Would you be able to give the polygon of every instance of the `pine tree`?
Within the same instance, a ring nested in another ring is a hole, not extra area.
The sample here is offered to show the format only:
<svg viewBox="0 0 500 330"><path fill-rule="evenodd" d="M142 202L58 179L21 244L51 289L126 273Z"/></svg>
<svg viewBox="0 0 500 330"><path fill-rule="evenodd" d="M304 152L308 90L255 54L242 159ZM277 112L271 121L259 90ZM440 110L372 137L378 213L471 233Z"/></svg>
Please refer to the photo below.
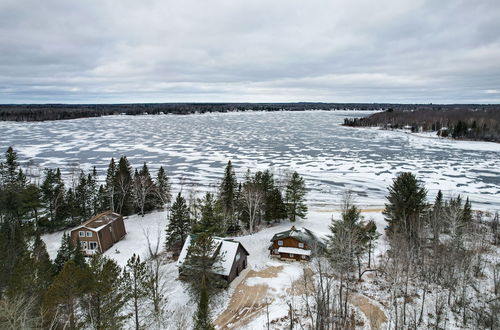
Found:
<svg viewBox="0 0 500 330"><path fill-rule="evenodd" d="M221 203L224 216L225 225L226 229L230 227L235 225L235 212L237 197L237 193L238 185L235 173L231 161L228 161L220 187L219 192L219 199Z"/></svg>
<svg viewBox="0 0 500 330"><path fill-rule="evenodd" d="M81 249L79 238L76 244L73 244L70 234L64 233L61 240L61 245L57 253L56 259L54 261L54 268L56 273L59 273L67 262L71 260L77 265L83 268L86 268L86 263L85 258Z"/></svg>
<svg viewBox="0 0 500 330"><path fill-rule="evenodd" d="M117 170L115 162L112 157L107 170L104 189L106 194L105 205L105 209L110 209L108 210L116 211L115 206L115 196L116 178Z"/></svg>
<svg viewBox="0 0 500 330"><path fill-rule="evenodd" d="M134 321L136 330L141 328L140 316L142 303L147 295L145 286L148 279L148 276L146 268L146 263L141 261L139 255L134 254L127 262L123 276L125 285L129 300L132 304Z"/></svg>
<svg viewBox="0 0 500 330"><path fill-rule="evenodd" d="M463 208L462 215L462 220L464 224L468 224L472 222L472 211L471 204L468 197L467 197Z"/></svg>
<svg viewBox="0 0 500 330"><path fill-rule="evenodd" d="M288 184L286 188L286 202L288 218L292 221L295 221L299 218L305 218L307 211L307 207L305 203L305 196L307 192L305 185L304 179L295 171L294 171Z"/></svg>
<svg viewBox="0 0 500 330"><path fill-rule="evenodd" d="M156 190L157 188L150 175L149 170L145 162L140 171L136 171L134 177L134 198L135 204L140 214L144 217L145 211L151 211L155 206L155 198L157 197Z"/></svg>
<svg viewBox="0 0 500 330"><path fill-rule="evenodd" d="M422 216L427 206L426 201L427 191L412 173L408 172L400 173L393 181L393 184L388 188L389 194L387 197L388 202L385 206L383 213L388 224L388 226L386 230L389 238L395 234L401 234L409 245L411 247L419 247L419 243L421 232L423 225Z"/></svg>
<svg viewBox="0 0 500 330"><path fill-rule="evenodd" d="M17 161L17 154L12 147L8 147L8 148L5 154L5 162L3 163L2 180L5 185L13 185L16 183L18 174L19 164Z"/></svg>
<svg viewBox="0 0 500 330"><path fill-rule="evenodd" d="M60 272L54 279L44 296L44 308L48 314L48 319L53 319L56 317L60 322L59 327L72 330L78 329L83 322L84 318L82 314L83 307L82 297L90 290L91 278L88 270L77 265L72 261L68 261L64 266Z"/></svg>
<svg viewBox="0 0 500 330"><path fill-rule="evenodd" d="M90 218L92 212L90 208L91 202L91 197L89 193L89 186L88 178L83 171L81 171L79 177L78 183L75 189L75 198L78 206L79 214L82 220Z"/></svg>
<svg viewBox="0 0 500 330"><path fill-rule="evenodd" d="M115 208L118 213L125 215L129 215L133 213L133 182L132 169L126 157L124 156L120 158L115 176Z"/></svg>
<svg viewBox="0 0 500 330"><path fill-rule="evenodd" d="M42 295L52 282L53 277L54 273L54 267L51 261L44 242L41 238L38 232L36 232L34 240L32 252L31 275L30 279L35 296L41 298Z"/></svg>
<svg viewBox="0 0 500 330"><path fill-rule="evenodd" d="M221 271L215 266L224 262L224 257L219 255L213 256L213 252L216 248L216 244L209 233L203 233L196 236L192 235L192 243L189 248L186 259L181 269L181 275L185 278L189 285L189 290L193 299L197 302L198 308L195 317L195 329L213 329L210 319L210 312L209 310L211 297L221 288L222 284L220 276L216 274Z"/></svg>
<svg viewBox="0 0 500 330"><path fill-rule="evenodd" d="M161 166L157 174L156 182L157 190L156 189L157 197L156 208L162 209L166 204L170 204L171 200L171 185L168 177L163 167Z"/></svg>
<svg viewBox="0 0 500 330"><path fill-rule="evenodd" d="M207 192L204 198L199 202L200 208L201 219L193 228L195 233L204 232L209 232L213 234L221 233L222 229L222 215L217 204L217 202L214 198L213 194Z"/></svg>
<svg viewBox="0 0 500 330"><path fill-rule="evenodd" d="M64 183L62 179L60 171L58 167L55 171L47 168L45 178L41 186L42 198L48 212L48 218L52 227L58 226L64 219L64 212L60 212L64 209L64 204L65 190Z"/></svg>
<svg viewBox="0 0 500 330"><path fill-rule="evenodd" d="M166 230L166 248L169 250L180 251L188 234L190 230L190 224L189 211L184 198L182 197L180 192L179 192L175 201L171 208L170 220Z"/></svg>
<svg viewBox="0 0 500 330"><path fill-rule="evenodd" d="M124 282L121 277L121 268L112 260L100 254L95 254L91 257L88 268L90 276L89 287L85 300L84 306L86 313L86 317L87 323L92 325L95 329L121 329L127 316L122 315L121 311L126 302L126 296Z"/></svg>

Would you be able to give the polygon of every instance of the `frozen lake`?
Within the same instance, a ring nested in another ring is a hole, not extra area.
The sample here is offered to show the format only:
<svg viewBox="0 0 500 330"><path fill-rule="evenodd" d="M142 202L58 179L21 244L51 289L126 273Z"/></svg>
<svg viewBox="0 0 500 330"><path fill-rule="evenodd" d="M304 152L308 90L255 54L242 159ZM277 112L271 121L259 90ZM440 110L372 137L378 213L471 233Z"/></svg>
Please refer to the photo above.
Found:
<svg viewBox="0 0 500 330"><path fill-rule="evenodd" d="M5 151L9 145L14 147L23 163L30 160L42 167L60 167L67 173L70 164L79 164L84 170L95 164L102 179L111 157L127 156L134 167L139 167L144 160L154 172L161 164L166 168L173 183L199 187L204 191L217 183L228 160L232 160L240 179L248 168L254 171L272 166L276 172L285 168L295 169L305 177L310 191L308 198L311 206L321 209L334 209L339 202L341 191L348 188L358 193L357 202L367 207L378 207L383 205L387 187L398 172L412 171L424 182L432 199L439 188L447 195L463 194L469 196L474 207L487 210L500 209L500 144L481 142L454 141L397 132L344 127L340 126L344 118L364 116L370 112L348 112L307 111L303 112L273 112L229 113L177 116L171 115L149 116L113 116L62 121L25 123L0 122L1 150Z"/></svg>

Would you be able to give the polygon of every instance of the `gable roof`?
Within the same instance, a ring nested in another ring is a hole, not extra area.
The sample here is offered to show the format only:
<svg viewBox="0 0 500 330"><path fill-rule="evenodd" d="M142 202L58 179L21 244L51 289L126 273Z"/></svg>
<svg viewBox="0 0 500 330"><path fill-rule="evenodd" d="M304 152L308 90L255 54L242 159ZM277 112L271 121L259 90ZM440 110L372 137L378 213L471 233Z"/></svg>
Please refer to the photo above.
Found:
<svg viewBox="0 0 500 330"><path fill-rule="evenodd" d="M117 219L121 217L121 215L110 210L96 215L79 226L73 229L72 231L82 228L85 228L95 232L97 232L102 229L108 224L113 222Z"/></svg>
<svg viewBox="0 0 500 330"><path fill-rule="evenodd" d="M220 256L222 260L218 260L213 266L216 270L215 273L226 276L228 276L230 273L235 260L238 249L241 246L246 255L250 255L241 243L230 239L226 239L217 237L214 237L213 240L215 244L210 257ZM188 250L194 240L196 240L197 235L189 235L186 240L184 244L178 259L177 264L178 267L182 266L186 259L188 254Z"/></svg>
<svg viewBox="0 0 500 330"><path fill-rule="evenodd" d="M295 228L295 226L291 226L293 227L289 230L277 233L272 237L271 242L278 240L284 239L289 237L294 238L301 242L308 244L310 246L317 245L322 248L326 247L324 242L314 233L310 230L306 228Z"/></svg>

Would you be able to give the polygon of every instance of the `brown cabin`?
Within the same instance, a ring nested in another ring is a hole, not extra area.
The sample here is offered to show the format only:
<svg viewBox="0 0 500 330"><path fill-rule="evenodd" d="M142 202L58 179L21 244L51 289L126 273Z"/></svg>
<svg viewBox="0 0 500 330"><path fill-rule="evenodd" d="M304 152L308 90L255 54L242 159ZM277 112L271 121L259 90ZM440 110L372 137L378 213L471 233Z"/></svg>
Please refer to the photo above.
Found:
<svg viewBox="0 0 500 330"><path fill-rule="evenodd" d="M281 259L301 261L309 261L313 254L321 250L325 247L323 242L312 232L305 228L298 228L293 227L289 230L275 234L271 240L272 243L269 248L271 256L277 257Z"/></svg>
<svg viewBox="0 0 500 330"><path fill-rule="evenodd" d="M111 211L107 211L93 217L71 231L71 236L72 242L76 244L79 239L84 254L88 256L98 253L103 253L126 235L126 232L122 215Z"/></svg>
<svg viewBox="0 0 500 330"><path fill-rule="evenodd" d="M227 285L233 281L247 266L247 258L249 254L248 252L241 243L233 240L215 237L213 238L214 244L214 249L212 252L212 258L216 260L216 256L221 256L221 260L218 264L212 266L216 269L215 273L221 276ZM179 274L182 279L182 270L183 264L188 255L188 250L191 244L197 237L197 235L189 235L186 240L177 261L177 265L179 268Z"/></svg>

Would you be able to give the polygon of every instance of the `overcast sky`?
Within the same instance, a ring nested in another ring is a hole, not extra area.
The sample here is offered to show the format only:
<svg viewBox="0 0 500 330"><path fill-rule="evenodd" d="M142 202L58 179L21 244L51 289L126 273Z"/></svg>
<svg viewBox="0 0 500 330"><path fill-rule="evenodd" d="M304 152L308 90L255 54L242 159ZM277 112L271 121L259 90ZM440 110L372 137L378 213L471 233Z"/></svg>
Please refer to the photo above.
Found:
<svg viewBox="0 0 500 330"><path fill-rule="evenodd" d="M195 0L59 0L0 0L0 103L81 102L85 103L148 102L277 102L311 101L342 102L500 103L500 0L433 0L429 1L377 0Z"/></svg>

